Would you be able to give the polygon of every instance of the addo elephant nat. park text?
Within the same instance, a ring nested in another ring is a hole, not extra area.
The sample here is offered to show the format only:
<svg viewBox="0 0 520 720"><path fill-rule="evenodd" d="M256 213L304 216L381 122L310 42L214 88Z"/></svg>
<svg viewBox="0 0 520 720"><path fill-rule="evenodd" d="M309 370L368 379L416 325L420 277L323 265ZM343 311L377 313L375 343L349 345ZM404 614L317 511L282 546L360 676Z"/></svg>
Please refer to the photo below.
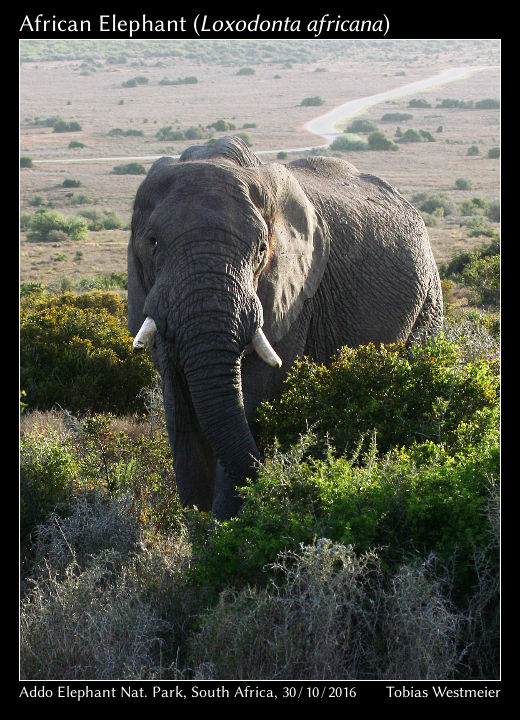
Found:
<svg viewBox="0 0 520 720"><path fill-rule="evenodd" d="M184 16L174 19L150 18L144 13L138 18L126 19L114 14L100 14L95 22L91 19L59 18L55 15L46 18L40 13L33 17L26 14L21 24L20 33L68 33L89 34L93 32L106 33L131 37L143 33L156 33L168 36L192 32L198 37L216 33L229 36L256 33L297 35L303 32L316 39L324 33L351 33L360 34L371 33L385 37L389 29L389 20L387 16L365 19L353 19L327 13L318 18L305 21L287 16L282 19L263 18L259 13L253 19L231 18L214 18L202 13L188 19Z"/></svg>

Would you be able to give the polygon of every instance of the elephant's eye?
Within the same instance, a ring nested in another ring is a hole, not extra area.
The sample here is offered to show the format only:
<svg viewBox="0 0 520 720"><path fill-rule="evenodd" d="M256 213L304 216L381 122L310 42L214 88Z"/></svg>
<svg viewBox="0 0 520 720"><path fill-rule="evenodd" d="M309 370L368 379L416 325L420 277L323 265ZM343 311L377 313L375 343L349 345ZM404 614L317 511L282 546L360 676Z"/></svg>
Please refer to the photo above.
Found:
<svg viewBox="0 0 520 720"><path fill-rule="evenodd" d="M149 242L152 253L157 249L158 243L157 239L154 237L150 237L149 240Z"/></svg>
<svg viewBox="0 0 520 720"><path fill-rule="evenodd" d="M264 242L263 241L260 245L259 250L259 257L262 258L263 258L267 250L267 244Z"/></svg>

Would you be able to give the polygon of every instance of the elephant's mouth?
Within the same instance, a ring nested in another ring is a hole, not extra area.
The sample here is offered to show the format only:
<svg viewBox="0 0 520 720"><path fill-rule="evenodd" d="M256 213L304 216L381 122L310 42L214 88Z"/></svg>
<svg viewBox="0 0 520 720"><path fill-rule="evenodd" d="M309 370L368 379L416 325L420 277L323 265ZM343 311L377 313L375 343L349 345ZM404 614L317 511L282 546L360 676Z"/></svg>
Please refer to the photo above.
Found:
<svg viewBox="0 0 520 720"><path fill-rule="evenodd" d="M272 367L279 368L282 366L282 361L272 347L261 328L258 328L253 337L250 344L252 348L266 364ZM133 349L139 349L150 345L157 331L157 327L154 320L148 316L135 337L133 343Z"/></svg>

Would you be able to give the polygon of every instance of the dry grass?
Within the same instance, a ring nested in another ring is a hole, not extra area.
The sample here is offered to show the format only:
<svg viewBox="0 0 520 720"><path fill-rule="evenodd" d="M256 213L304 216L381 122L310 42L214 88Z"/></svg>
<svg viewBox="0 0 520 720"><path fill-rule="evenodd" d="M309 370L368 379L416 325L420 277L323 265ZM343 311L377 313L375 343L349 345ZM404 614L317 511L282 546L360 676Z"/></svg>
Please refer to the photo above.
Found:
<svg viewBox="0 0 520 720"><path fill-rule="evenodd" d="M373 551L357 558L352 548L322 540L314 547L303 547L300 554L282 555L274 568L282 575L284 583L267 591L248 590L223 592L217 607L207 614L200 631L191 642L191 658L196 679L411 679L448 679L455 674L460 652L462 617L451 605L434 557L402 568L388 584L377 556Z"/></svg>
<svg viewBox="0 0 520 720"><path fill-rule="evenodd" d="M131 512L118 501L92 503L79 502L72 516L64 520L51 515L45 526L39 528L38 541L39 558L33 567L32 578L25 583L30 588L23 597L20 617L21 675L23 679L153 679L172 672L163 663L171 664L176 654L176 634L181 634L190 616L189 596L180 579L190 553L190 547L182 533L153 548L137 543L138 533Z"/></svg>

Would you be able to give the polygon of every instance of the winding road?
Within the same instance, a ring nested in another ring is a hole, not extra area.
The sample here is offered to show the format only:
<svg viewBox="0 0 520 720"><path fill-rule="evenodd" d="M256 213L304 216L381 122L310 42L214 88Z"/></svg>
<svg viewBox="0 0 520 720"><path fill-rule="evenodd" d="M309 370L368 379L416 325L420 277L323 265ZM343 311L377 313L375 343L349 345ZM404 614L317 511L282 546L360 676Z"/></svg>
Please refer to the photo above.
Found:
<svg viewBox="0 0 520 720"><path fill-rule="evenodd" d="M338 106L330 111L307 122L304 127L307 131L325 140L324 144L303 147L274 149L255 151L257 155L285 152L289 153L306 151L318 147L328 147L337 135L342 133L335 128L339 123L363 111L370 106L392 99L408 95L458 80L475 72L490 69L495 69L497 66L470 66L450 69L428 78L403 85L396 88L372 95L348 101ZM161 155L141 156L71 158L33 160L33 163L70 163L135 160L157 160ZM173 155L177 159L180 155Z"/></svg>

